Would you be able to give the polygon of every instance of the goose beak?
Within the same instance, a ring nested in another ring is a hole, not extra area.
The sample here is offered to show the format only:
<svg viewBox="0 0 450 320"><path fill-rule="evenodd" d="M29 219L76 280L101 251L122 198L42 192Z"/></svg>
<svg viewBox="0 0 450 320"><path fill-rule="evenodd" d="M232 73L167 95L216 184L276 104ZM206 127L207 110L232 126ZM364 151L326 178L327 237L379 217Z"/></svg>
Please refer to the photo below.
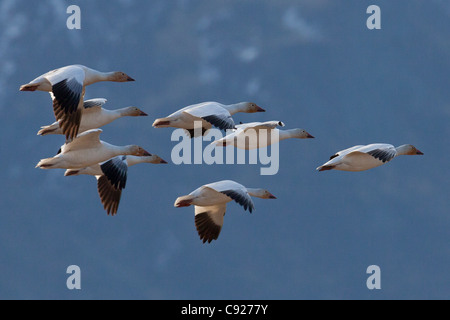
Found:
<svg viewBox="0 0 450 320"><path fill-rule="evenodd" d="M148 116L148 114L142 111L141 110L139 116Z"/></svg>
<svg viewBox="0 0 450 320"><path fill-rule="evenodd" d="M133 82L136 80L134 79L129 76L128 75L127 81L129 82Z"/></svg>
<svg viewBox="0 0 450 320"><path fill-rule="evenodd" d="M269 197L269 199L277 199L274 195L270 194Z"/></svg>
<svg viewBox="0 0 450 320"><path fill-rule="evenodd" d="M424 155L424 153L419 150L417 150L416 153L418 155Z"/></svg>
<svg viewBox="0 0 450 320"><path fill-rule="evenodd" d="M308 138L314 139L315 137L308 133L307 135L307 139Z"/></svg>
<svg viewBox="0 0 450 320"><path fill-rule="evenodd" d="M260 107L258 105L256 111L259 112L265 112L267 111L263 109Z"/></svg>
<svg viewBox="0 0 450 320"><path fill-rule="evenodd" d="M168 164L168 162L162 159L160 160L160 164Z"/></svg>
<svg viewBox="0 0 450 320"><path fill-rule="evenodd" d="M142 151L142 156L144 156L149 157L153 155L151 154L145 150Z"/></svg>

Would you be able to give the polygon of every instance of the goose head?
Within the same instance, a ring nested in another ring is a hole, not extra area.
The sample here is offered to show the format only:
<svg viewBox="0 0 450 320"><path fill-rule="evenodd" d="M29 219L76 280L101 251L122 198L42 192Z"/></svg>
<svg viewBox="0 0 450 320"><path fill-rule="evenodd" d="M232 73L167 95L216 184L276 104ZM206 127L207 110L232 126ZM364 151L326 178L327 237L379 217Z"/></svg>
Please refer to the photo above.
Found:
<svg viewBox="0 0 450 320"><path fill-rule="evenodd" d="M306 130L302 129L293 129L291 132L291 134L293 138L304 139L310 139L315 138L315 137L308 133Z"/></svg>
<svg viewBox="0 0 450 320"><path fill-rule="evenodd" d="M276 197L267 190L263 189L247 189L249 195L255 197L257 197L263 199L277 199Z"/></svg>
<svg viewBox="0 0 450 320"><path fill-rule="evenodd" d="M242 104L242 112L247 113L265 112L265 110L260 107L255 103L251 102L247 102Z"/></svg>
<svg viewBox="0 0 450 320"><path fill-rule="evenodd" d="M127 82L136 81L125 73L118 71L120 72L113 72L111 75L109 80L115 82Z"/></svg>
<svg viewBox="0 0 450 320"><path fill-rule="evenodd" d="M151 154L141 147L136 145L132 145L127 148L127 154L130 155L141 157L148 156L152 156Z"/></svg>
<svg viewBox="0 0 450 320"><path fill-rule="evenodd" d="M124 112L122 113L128 116L134 117L143 116L148 116L148 114L147 114L138 108L136 107L130 106L132 107L125 108Z"/></svg>
<svg viewBox="0 0 450 320"><path fill-rule="evenodd" d="M403 145L397 148L397 151L399 155L424 155L424 153L419 150L414 146L409 144L405 145Z"/></svg>

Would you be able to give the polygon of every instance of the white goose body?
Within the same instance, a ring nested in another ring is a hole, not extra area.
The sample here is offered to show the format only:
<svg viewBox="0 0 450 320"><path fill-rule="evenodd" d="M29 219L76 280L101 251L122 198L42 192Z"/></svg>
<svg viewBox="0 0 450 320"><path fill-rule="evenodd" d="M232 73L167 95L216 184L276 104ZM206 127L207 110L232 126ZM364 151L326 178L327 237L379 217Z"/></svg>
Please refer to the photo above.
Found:
<svg viewBox="0 0 450 320"><path fill-rule="evenodd" d="M258 112L264 112L264 110L255 104L245 102L229 105L224 105L217 102L206 102L189 106L177 111L165 118L155 120L153 126L156 128L161 128L168 127L179 128L187 130L191 137L196 136L194 130L195 126L195 122L202 122L201 135L204 135L206 131L210 129L214 126L222 130L235 129L235 124L232 116L239 112L251 113Z"/></svg>
<svg viewBox="0 0 450 320"><path fill-rule="evenodd" d="M114 110L103 109L103 107L108 100L99 98L84 101L82 115L79 128L79 134L89 130L102 127L120 118L130 116L130 117L147 116L147 114L135 107L130 107ZM42 127L38 134L38 135L63 134L58 121L51 125Z"/></svg>
<svg viewBox="0 0 450 320"><path fill-rule="evenodd" d="M50 92L53 102L53 108L56 120L60 123L63 132L69 140L77 136L80 123L86 86L103 81L126 82L126 81L135 81L123 72L110 72L106 73L97 71L81 65L70 65L45 73L29 83L21 86L20 91L41 91Z"/></svg>
<svg viewBox="0 0 450 320"><path fill-rule="evenodd" d="M59 154L52 158L44 159L39 162L37 166L42 169L79 169L91 166L100 163L117 156L122 155L149 156L150 154L139 146L132 145L128 146L115 146L99 140L99 136L102 131L101 129L95 129L84 132L72 141L67 143L61 147Z"/></svg>
<svg viewBox="0 0 450 320"><path fill-rule="evenodd" d="M339 152L332 156L328 162L316 169L319 171L334 170L358 172L367 170L381 166L389 162L396 157L400 155L423 155L423 153L411 145L403 145L397 148L390 144L378 143L377 144L363 145L355 146Z"/></svg>
<svg viewBox="0 0 450 320"><path fill-rule="evenodd" d="M256 122L236 125L236 130L232 133L223 138L213 142L215 145L224 147L229 146L233 146L240 149L250 150L251 149L263 148L287 139L298 138L300 139L315 138L303 129L282 130L277 127L285 127L284 123L280 121L269 121L267 122Z"/></svg>
<svg viewBox="0 0 450 320"><path fill-rule="evenodd" d="M162 164L168 163L156 155L152 155L148 156L117 156L105 162L94 165L86 168L78 169L69 169L65 172L65 176L89 175L97 177L97 187L101 202L108 215L116 215L117 213L121 198L122 191L126 188L128 167L143 163Z"/></svg>
<svg viewBox="0 0 450 320"><path fill-rule="evenodd" d="M175 207L185 207L195 205L195 223L200 239L204 242L211 242L218 239L220 233L223 225L224 216L226 211L226 204L232 201L236 202L251 212L255 209L251 196L267 199L277 199L271 193L263 189L253 189L247 188L236 182L230 180L226 180L205 185L197 189L188 195L178 198L175 203Z"/></svg>

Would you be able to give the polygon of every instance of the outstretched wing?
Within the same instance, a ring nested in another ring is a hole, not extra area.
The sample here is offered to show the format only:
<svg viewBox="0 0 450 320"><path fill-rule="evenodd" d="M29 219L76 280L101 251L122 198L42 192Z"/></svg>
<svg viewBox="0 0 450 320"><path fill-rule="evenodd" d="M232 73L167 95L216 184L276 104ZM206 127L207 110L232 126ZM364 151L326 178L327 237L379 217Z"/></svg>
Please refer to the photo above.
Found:
<svg viewBox="0 0 450 320"><path fill-rule="evenodd" d="M105 210L107 211L108 215L116 215L118 209L121 197L122 190L126 187L128 165L127 167L126 156L119 156L114 158L113 158L100 165L103 175L98 177L98 191L100 198Z"/></svg>
<svg viewBox="0 0 450 320"><path fill-rule="evenodd" d="M206 121L212 125L222 130L235 129L235 124L229 111L216 103L207 103L194 106L190 108L185 109L183 112L195 117L200 118Z"/></svg>
<svg viewBox="0 0 450 320"><path fill-rule="evenodd" d="M117 189L125 189L126 185L127 177L128 166L126 160L126 156L119 156L111 159L101 164L100 165L101 169L103 173L108 179L113 187Z"/></svg>
<svg viewBox="0 0 450 320"><path fill-rule="evenodd" d="M250 213L252 213L254 209L254 205L251 197L248 193L246 188L242 185L233 181L227 180L206 185L205 187L208 187L216 191L224 194L239 204L244 207L245 210L249 210Z"/></svg>
<svg viewBox="0 0 450 320"><path fill-rule="evenodd" d="M75 151L89 148L93 148L101 146L100 135L103 131L100 129L93 129L84 132L79 135L73 140L65 144L62 148L62 152Z"/></svg>
<svg viewBox="0 0 450 320"><path fill-rule="evenodd" d="M211 206L207 207L195 206L195 225L201 240L205 243L207 242L210 243L214 240L217 240L221 231L223 224L225 214L226 210L226 204L219 204L221 205Z"/></svg>
<svg viewBox="0 0 450 320"><path fill-rule="evenodd" d="M254 205L252 200L251 198L246 191L240 190L226 190L221 192L226 195L237 203L244 207L245 210L249 210L250 213L252 213L254 209Z"/></svg>
<svg viewBox="0 0 450 320"><path fill-rule="evenodd" d="M67 139L72 139L77 136L81 119L85 92L84 82L85 78L85 73L83 69L76 66L72 66L60 69L46 76L47 80L52 84L52 92L50 92L53 102L53 106L55 117Z"/></svg>

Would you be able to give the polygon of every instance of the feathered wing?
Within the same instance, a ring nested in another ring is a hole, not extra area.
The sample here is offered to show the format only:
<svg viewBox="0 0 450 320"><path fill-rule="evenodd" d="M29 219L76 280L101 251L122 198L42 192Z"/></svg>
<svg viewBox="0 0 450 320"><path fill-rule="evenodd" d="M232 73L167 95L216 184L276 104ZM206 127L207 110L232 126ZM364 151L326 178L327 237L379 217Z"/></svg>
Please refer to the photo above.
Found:
<svg viewBox="0 0 450 320"><path fill-rule="evenodd" d="M386 163L390 161L394 158L395 158L397 154L397 150L396 149L393 145L387 144L372 144L365 147L359 149L358 151L365 153L380 161L384 163Z"/></svg>
<svg viewBox="0 0 450 320"><path fill-rule="evenodd" d="M107 100L102 98L98 98L96 99L92 99L84 101L82 110L82 114L83 116L85 115L89 116L91 114L96 114L101 112L102 111L102 107L106 104Z"/></svg>
<svg viewBox="0 0 450 320"><path fill-rule="evenodd" d="M93 113L100 112L104 104L105 105L107 101L108 100L101 98L97 98L99 99L93 99L84 101L83 106L82 116L88 114ZM62 133L62 131L60 127L60 123L57 121L52 124L47 126L45 126L41 127L41 130L36 134L42 136L50 134L58 134Z"/></svg>
<svg viewBox="0 0 450 320"><path fill-rule="evenodd" d="M226 195L244 208L244 210L249 210L250 213L252 213L254 209L254 205L252 200L248 193L246 191L242 190L225 190L220 192Z"/></svg>
<svg viewBox="0 0 450 320"><path fill-rule="evenodd" d="M355 147L349 152L344 155L346 159L354 158L358 157L360 159L371 157L381 162L379 164L384 164L392 160L397 154L396 148L394 146L387 144L371 144L371 145Z"/></svg>
<svg viewBox="0 0 450 320"><path fill-rule="evenodd" d="M353 147L352 147L338 152L330 157L330 160L334 160L332 159L342 156L344 156L351 152L359 149L365 146L361 145L358 145Z"/></svg>
<svg viewBox="0 0 450 320"><path fill-rule="evenodd" d="M262 129L269 130L275 129L278 127L283 127L285 126L283 122L279 121L268 121L266 122L256 122L244 124L237 125L236 128L239 129L243 129L244 132L249 130L250 129L254 129L252 130L258 131Z"/></svg>
<svg viewBox="0 0 450 320"><path fill-rule="evenodd" d="M235 128L235 124L229 111L224 108L218 104L214 103L209 104L203 104L197 105L193 107L185 109L183 112L195 117L200 118L214 126L222 130L227 130Z"/></svg>
<svg viewBox="0 0 450 320"><path fill-rule="evenodd" d="M72 139L77 136L82 114L84 96L85 92L84 82L85 78L85 73L83 69L76 66L70 66L72 67L63 68L47 75L46 78L52 85L52 92L50 92L53 102L53 106L55 117L59 124L63 133L67 139Z"/></svg>
<svg viewBox="0 0 450 320"><path fill-rule="evenodd" d="M118 156L107 161L100 165L103 175L97 177L98 192L102 203L108 215L116 215L117 213L121 197L122 191L126 186L128 167L125 156Z"/></svg>
<svg viewBox="0 0 450 320"><path fill-rule="evenodd" d="M97 187L100 198L103 205L108 215L112 215L113 216L117 214L118 208L120 202L122 190L114 188L109 181L106 176L97 176Z"/></svg>
<svg viewBox="0 0 450 320"><path fill-rule="evenodd" d="M195 225L201 240L205 243L207 242L210 243L214 240L217 240L220 234L223 225L224 217L226 210L226 204L218 204L220 205L204 207L199 206L195 206Z"/></svg>
<svg viewBox="0 0 450 320"><path fill-rule="evenodd" d="M82 149L100 147L101 145L100 139L100 135L103 131L100 129L93 129L82 133L73 140L67 143L63 146L63 150L65 153L71 151L84 150Z"/></svg>
<svg viewBox="0 0 450 320"><path fill-rule="evenodd" d="M97 99L92 99L84 101L83 106L84 110L87 111L89 110L103 107L107 102L107 99L101 98L95 98Z"/></svg>
<svg viewBox="0 0 450 320"><path fill-rule="evenodd" d="M210 188L216 191L224 194L234 201L240 205L244 207L245 210L249 210L250 213L252 213L254 209L254 205L251 197L248 193L247 189L242 185L233 181L227 180L206 185L204 186Z"/></svg>

